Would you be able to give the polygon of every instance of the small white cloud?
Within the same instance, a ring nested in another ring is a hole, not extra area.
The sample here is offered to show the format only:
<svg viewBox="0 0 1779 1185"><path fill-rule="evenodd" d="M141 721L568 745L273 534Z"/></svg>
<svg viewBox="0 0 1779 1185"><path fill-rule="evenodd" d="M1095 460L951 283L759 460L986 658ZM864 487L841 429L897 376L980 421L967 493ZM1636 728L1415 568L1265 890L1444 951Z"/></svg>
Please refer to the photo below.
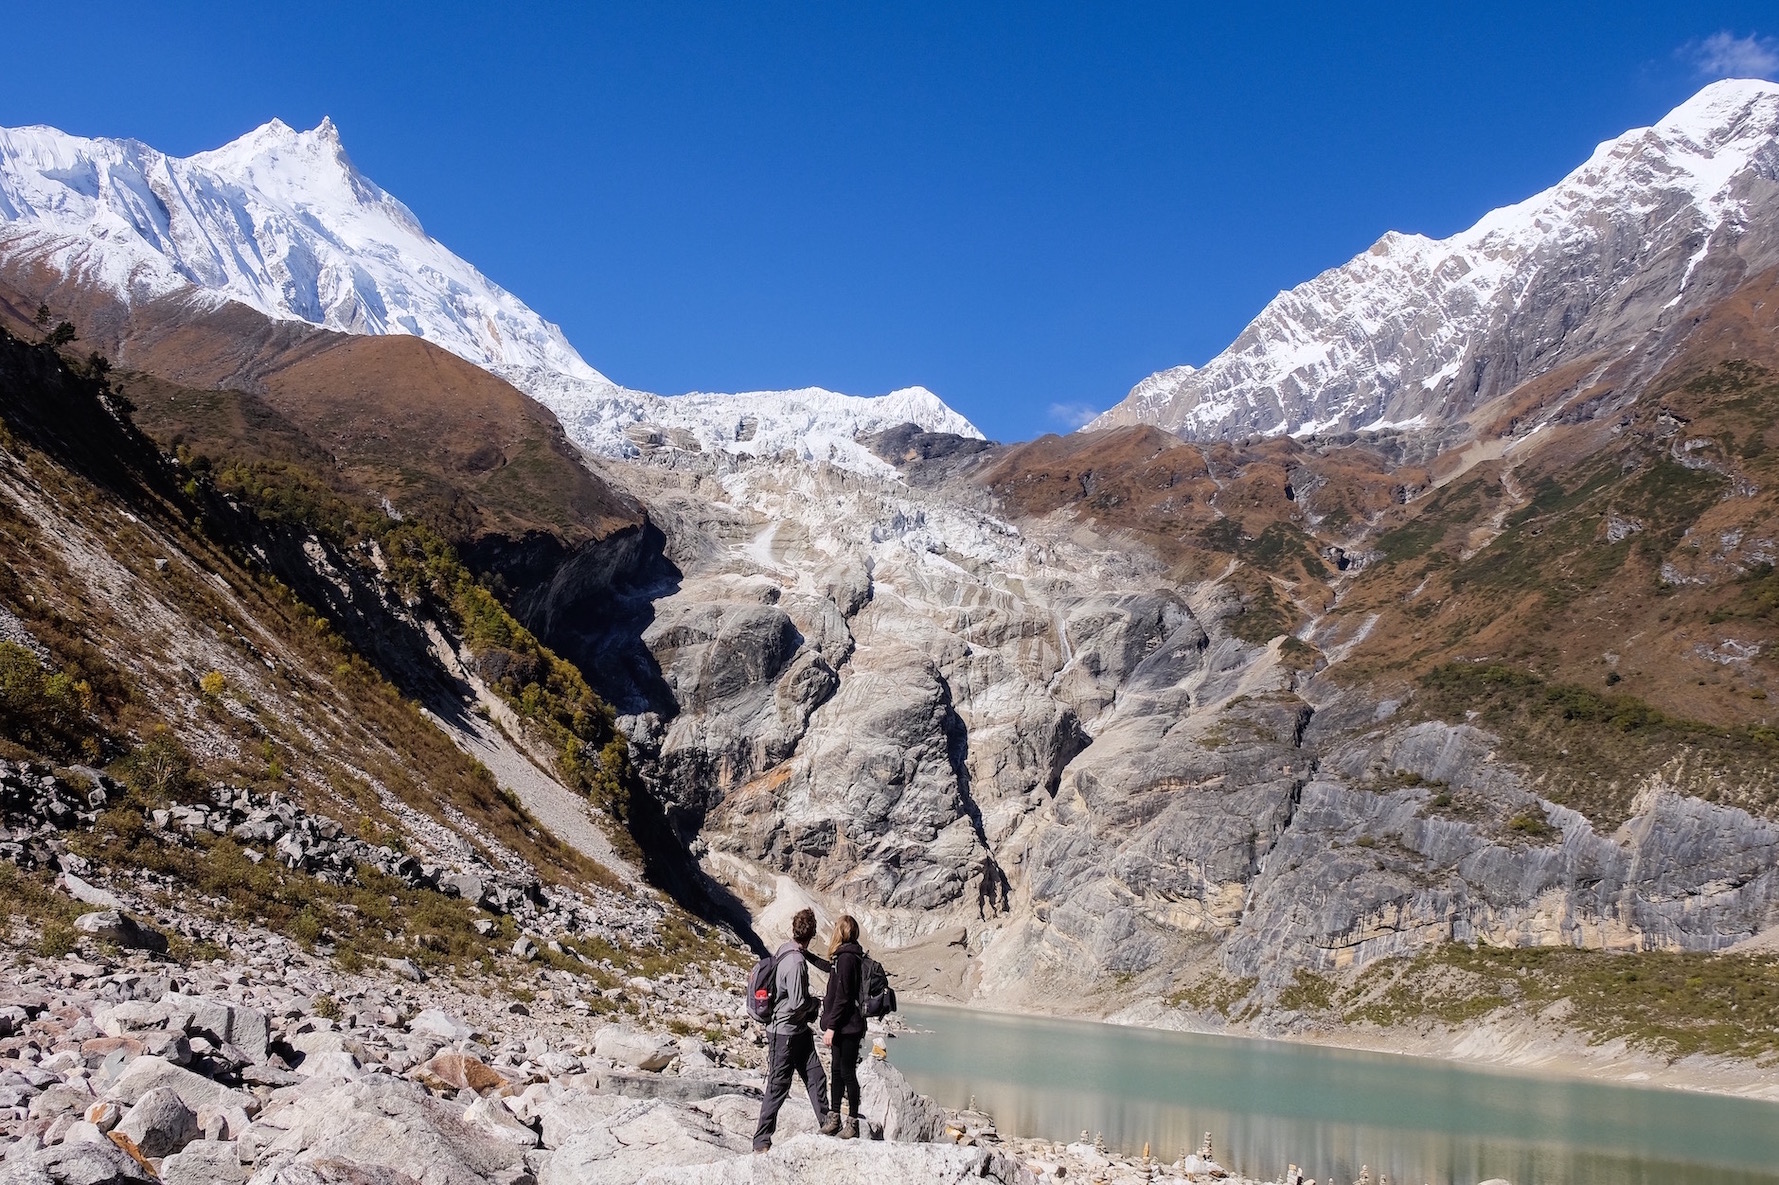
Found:
<svg viewBox="0 0 1779 1185"><path fill-rule="evenodd" d="M1721 31L1687 47L1700 72L1715 78L1770 78L1779 74L1779 39L1752 34L1739 38L1726 31Z"/></svg>
<svg viewBox="0 0 1779 1185"><path fill-rule="evenodd" d="M1077 403L1052 403L1048 409L1049 418L1054 422L1064 425L1072 431L1085 426L1100 414L1100 410L1089 405Z"/></svg>

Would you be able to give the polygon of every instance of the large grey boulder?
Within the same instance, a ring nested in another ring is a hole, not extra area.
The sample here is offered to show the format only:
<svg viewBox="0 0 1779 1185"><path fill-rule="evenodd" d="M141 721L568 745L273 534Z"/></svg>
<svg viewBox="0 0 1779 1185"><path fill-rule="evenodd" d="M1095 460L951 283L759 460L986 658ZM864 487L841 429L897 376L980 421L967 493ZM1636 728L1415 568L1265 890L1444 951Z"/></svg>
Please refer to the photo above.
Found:
<svg viewBox="0 0 1779 1185"><path fill-rule="evenodd" d="M188 1009L192 1015L187 1030L205 1036L216 1043L234 1045L256 1062L264 1061L268 1052L270 1031L267 1017L257 1010L227 1001L169 993L162 1002L170 1009Z"/></svg>
<svg viewBox="0 0 1779 1185"><path fill-rule="evenodd" d="M151 1173L109 1140L98 1142L68 1142L43 1149L15 1164L10 1158L0 1168L0 1185L128 1185L132 1183L153 1181Z"/></svg>
<svg viewBox="0 0 1779 1185"><path fill-rule="evenodd" d="M626 1066L651 1071L663 1070L679 1052L675 1038L662 1034L647 1033L624 1026L607 1026L599 1031L595 1037L594 1050L598 1056Z"/></svg>
<svg viewBox="0 0 1779 1185"><path fill-rule="evenodd" d="M188 1144L183 1151L168 1157L161 1163L160 1174L162 1185L243 1185L248 1179L248 1172L240 1161L236 1145L230 1142L204 1140Z"/></svg>
<svg viewBox="0 0 1779 1185"><path fill-rule="evenodd" d="M501 1141L522 1149L539 1147L540 1139L537 1131L519 1122L512 1111L501 1100L491 1097L482 1097L469 1104L463 1116L463 1122Z"/></svg>
<svg viewBox="0 0 1779 1185"><path fill-rule="evenodd" d="M34 1119L45 1119L68 1113L82 1114L95 1101L90 1087L84 1080L53 1083L32 1098L28 1106L29 1116Z"/></svg>
<svg viewBox="0 0 1779 1185"><path fill-rule="evenodd" d="M333 1160L397 1171L429 1185L480 1185L524 1169L524 1149L466 1119L466 1107L433 1097L419 1084L383 1075L372 1075L312 1093L299 1094L276 1118L286 1128L261 1149L258 1162L262 1167Z"/></svg>
<svg viewBox="0 0 1779 1185"><path fill-rule="evenodd" d="M427 1008L415 1015L408 1023L408 1031L413 1034L436 1038L441 1041L452 1043L468 1040L476 1034L474 1028L459 1019L437 1008Z"/></svg>
<svg viewBox="0 0 1779 1185"><path fill-rule="evenodd" d="M748 1153L748 1144L698 1112L657 1101L627 1101L625 1106L609 1113L603 1123L574 1135L557 1148L539 1175L539 1185L630 1185L658 1166L703 1164Z"/></svg>
<svg viewBox="0 0 1779 1185"><path fill-rule="evenodd" d="M860 1181L880 1185L961 1185L965 1182L982 1180L1017 1185L1027 1179L1014 1159L984 1148L928 1144L896 1144L854 1140L842 1142L817 1135L804 1135L777 1143L771 1152L688 1166L665 1166L652 1169L639 1179L646 1185L854 1185Z"/></svg>
<svg viewBox="0 0 1779 1185"><path fill-rule="evenodd" d="M165 935L142 925L115 908L85 913L76 919L73 927L80 933L126 949L135 949L161 953L167 951L168 943Z"/></svg>
<svg viewBox="0 0 1779 1185"><path fill-rule="evenodd" d="M544 1148L555 1149L583 1132L606 1124L611 1115L630 1105L617 1096L595 1094L554 1084L536 1084L508 1103L521 1121L538 1128Z"/></svg>
<svg viewBox="0 0 1779 1185"><path fill-rule="evenodd" d="M200 1135L197 1113L185 1104L173 1089L163 1086L146 1091L126 1112L116 1130L131 1140L145 1157L160 1158L177 1152Z"/></svg>
<svg viewBox="0 0 1779 1185"><path fill-rule="evenodd" d="M253 1096L222 1085L158 1057L145 1055L130 1062L106 1092L109 1099L132 1106L153 1090L164 1087L170 1089L186 1107L195 1112L208 1108L223 1110L238 1107L250 1114L257 1111L259 1104Z"/></svg>
<svg viewBox="0 0 1779 1185"><path fill-rule="evenodd" d="M124 902L108 891L91 884L72 872L65 871L57 877L57 886L78 901L108 910L121 910Z"/></svg>
<svg viewBox="0 0 1779 1185"><path fill-rule="evenodd" d="M712 1123L733 1138L738 1145L750 1147L757 1124L761 1099L744 1095L728 1094L691 1104L689 1108L709 1117ZM793 1090L793 1095L780 1111L774 1139L780 1142L802 1135L815 1133L818 1127L813 1111L800 1092Z"/></svg>
<svg viewBox="0 0 1779 1185"><path fill-rule="evenodd" d="M894 1142L929 1142L943 1137L945 1114L932 1099L915 1091L900 1072L886 1060L867 1056L859 1067L861 1118L881 1133L884 1140Z"/></svg>

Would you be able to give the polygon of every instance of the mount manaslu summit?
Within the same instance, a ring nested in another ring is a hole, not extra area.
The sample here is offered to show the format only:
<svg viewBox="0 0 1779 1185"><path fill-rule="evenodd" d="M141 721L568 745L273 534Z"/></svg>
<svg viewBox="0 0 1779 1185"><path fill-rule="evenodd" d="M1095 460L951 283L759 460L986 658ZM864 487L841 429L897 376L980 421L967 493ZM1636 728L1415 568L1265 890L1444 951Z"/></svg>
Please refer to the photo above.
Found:
<svg viewBox="0 0 1779 1185"><path fill-rule="evenodd" d="M1735 80L1711 85L1654 125L1611 140L1556 186L1443 241L1390 233L1363 256L1276 298L1217 359L1152 376L1085 432L998 445L921 387L863 400L823 390L663 397L622 389L588 365L555 328L425 234L407 208L357 172L330 123L300 134L278 122L189 159L38 127L0 131L0 379L10 434L0 523L33 559L0 581L0 638L89 688L100 752L84 752L54 720L32 725L46 763L120 763L162 734L185 747L192 786L243 780L349 825L410 890L510 900L541 945L587 952L600 909L630 911L598 940L688 951L709 922L776 938L796 908L852 914L909 995L1508 1058L1564 1053L1639 1074L1694 1055L1724 1082L1760 1082L1756 1047L1651 995L1660 976L1604 981L1632 959L1719 991L1723 966L1764 977L1779 927L1779 743L1769 706L1779 669L1779 85ZM521 936L503 918L413 950L503 961ZM310 912L308 947L351 949L346 916ZM397 824L426 839L426 857L402 863ZM140 849L80 840L91 865ZM577 890L522 880L546 865Z"/></svg>

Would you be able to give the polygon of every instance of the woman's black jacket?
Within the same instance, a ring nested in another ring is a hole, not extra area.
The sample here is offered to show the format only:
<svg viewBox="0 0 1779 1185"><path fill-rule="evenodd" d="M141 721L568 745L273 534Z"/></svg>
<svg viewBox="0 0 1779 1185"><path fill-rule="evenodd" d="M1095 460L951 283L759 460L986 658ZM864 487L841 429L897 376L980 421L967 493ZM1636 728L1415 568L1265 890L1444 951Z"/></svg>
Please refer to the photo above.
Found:
<svg viewBox="0 0 1779 1185"><path fill-rule="evenodd" d="M859 1002L864 952L857 942L846 942L841 945L834 954L818 1023L820 1030L832 1029L839 1034L863 1034L866 1030L866 1019L859 1010Z"/></svg>

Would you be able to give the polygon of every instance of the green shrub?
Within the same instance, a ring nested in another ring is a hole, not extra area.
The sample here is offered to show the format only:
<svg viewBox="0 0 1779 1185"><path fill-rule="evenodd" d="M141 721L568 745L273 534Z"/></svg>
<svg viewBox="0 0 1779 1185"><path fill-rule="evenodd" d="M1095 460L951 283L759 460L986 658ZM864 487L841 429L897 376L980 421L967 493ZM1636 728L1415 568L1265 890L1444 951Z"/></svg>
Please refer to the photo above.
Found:
<svg viewBox="0 0 1779 1185"><path fill-rule="evenodd" d="M53 753L66 753L78 749L81 738L95 730L90 716L95 702L90 683L66 672L47 669L29 648L10 642L0 642L0 735L19 744Z"/></svg>
<svg viewBox="0 0 1779 1185"><path fill-rule="evenodd" d="M78 938L77 932L71 925L60 921L50 921L43 924L36 946L37 953L47 958L60 958L70 953L76 949Z"/></svg>
<svg viewBox="0 0 1779 1185"><path fill-rule="evenodd" d="M155 804L169 800L184 801L196 789L192 777L192 761L190 755L170 730L163 726L157 729L120 764L119 771L125 784L146 803Z"/></svg>

